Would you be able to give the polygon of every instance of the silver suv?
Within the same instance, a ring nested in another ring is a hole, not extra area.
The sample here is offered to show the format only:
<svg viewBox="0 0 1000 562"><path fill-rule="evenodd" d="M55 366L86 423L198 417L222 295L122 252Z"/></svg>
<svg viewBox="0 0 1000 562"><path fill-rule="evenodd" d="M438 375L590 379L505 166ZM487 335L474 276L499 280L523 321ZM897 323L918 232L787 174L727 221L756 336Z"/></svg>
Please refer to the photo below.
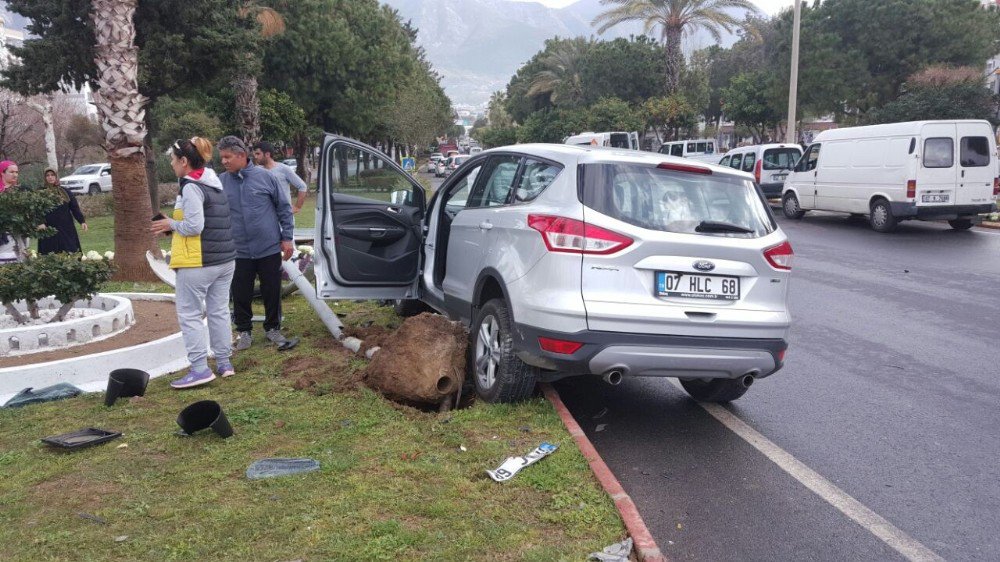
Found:
<svg viewBox="0 0 1000 562"><path fill-rule="evenodd" d="M317 290L322 299L398 299L405 314L427 306L470 327L468 372L480 397L491 402L517 401L530 396L537 381L549 381L572 375L599 375L612 385L633 376L677 377L695 400L723 402L741 397L756 378L769 376L782 367L790 321L786 296L793 252L751 177L735 170L652 153L558 145L520 145L486 151L469 159L427 200L424 188L377 150L346 138L327 136L322 152L317 227Z"/></svg>

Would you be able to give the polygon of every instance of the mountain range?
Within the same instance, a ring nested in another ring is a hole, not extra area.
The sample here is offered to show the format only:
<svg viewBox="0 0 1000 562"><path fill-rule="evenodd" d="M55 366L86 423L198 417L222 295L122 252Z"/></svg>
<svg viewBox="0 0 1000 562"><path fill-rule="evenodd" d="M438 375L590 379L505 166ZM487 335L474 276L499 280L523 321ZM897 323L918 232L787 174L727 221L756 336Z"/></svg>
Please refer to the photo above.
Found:
<svg viewBox="0 0 1000 562"><path fill-rule="evenodd" d="M454 104L478 106L487 102L492 93L504 88L518 68L544 47L545 39L582 36L605 40L642 34L642 26L638 24L622 24L599 36L591 23L595 17L606 9L598 0L582 0L560 9L546 7L539 3L507 0L381 0L396 9L404 21L410 21L418 30L418 43L424 48L431 63L442 76L442 84ZM684 39L686 51L710 46L714 41L702 31ZM736 40L735 36L724 36L723 44L728 46Z"/></svg>

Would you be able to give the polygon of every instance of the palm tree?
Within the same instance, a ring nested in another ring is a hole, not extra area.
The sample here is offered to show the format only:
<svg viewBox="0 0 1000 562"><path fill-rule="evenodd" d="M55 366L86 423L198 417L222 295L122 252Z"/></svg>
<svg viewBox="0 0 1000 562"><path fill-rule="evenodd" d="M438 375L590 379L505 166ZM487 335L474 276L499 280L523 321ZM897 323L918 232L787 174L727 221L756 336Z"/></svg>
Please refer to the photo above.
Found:
<svg viewBox="0 0 1000 562"><path fill-rule="evenodd" d="M94 103L98 111L105 135L104 139L111 165L115 216L115 253L116 279L141 281L156 279L145 260L145 252L156 246L152 235L149 231L149 221L152 214L145 165L144 143L147 133L144 117L148 99L138 92L138 49L135 45L135 28L133 17L139 0L92 0L90 16L94 27L95 43L95 61L98 71L98 89L93 93Z"/></svg>
<svg viewBox="0 0 1000 562"><path fill-rule="evenodd" d="M553 104L574 105L582 101L584 95L580 73L582 60L587 51L593 43L581 37L560 42L546 55L540 61L544 68L533 77L528 93L529 97L548 93Z"/></svg>
<svg viewBox="0 0 1000 562"><path fill-rule="evenodd" d="M260 110L257 75L260 69L259 48L248 48L245 52L238 71L232 83L234 89L237 124L245 142L249 147L261 140ZM273 9L256 5L251 1L246 1L238 13L243 18L253 15L258 26L253 39L267 39L284 33L286 26L283 18Z"/></svg>
<svg viewBox="0 0 1000 562"><path fill-rule="evenodd" d="M644 32L648 33L658 26L665 46L666 72L666 90L668 95L674 93L678 87L683 61L681 46L682 36L703 28L717 41L721 41L721 30L730 33L741 27L741 20L726 10L742 10L751 14L758 14L758 8L749 0L601 0L601 5L613 6L596 17L592 23L601 33L619 24L638 21L644 23Z"/></svg>

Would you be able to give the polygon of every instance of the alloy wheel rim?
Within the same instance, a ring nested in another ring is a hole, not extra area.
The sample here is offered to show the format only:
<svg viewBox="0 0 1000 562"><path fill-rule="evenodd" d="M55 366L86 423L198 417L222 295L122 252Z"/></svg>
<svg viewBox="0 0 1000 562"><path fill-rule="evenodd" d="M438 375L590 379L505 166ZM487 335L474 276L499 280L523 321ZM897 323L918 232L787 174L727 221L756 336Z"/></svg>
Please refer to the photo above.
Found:
<svg viewBox="0 0 1000 562"><path fill-rule="evenodd" d="M881 226L885 224L886 216L886 211L883 205L876 205L872 212L873 221L876 225Z"/></svg>
<svg viewBox="0 0 1000 562"><path fill-rule="evenodd" d="M785 203L785 207L788 214L795 214L797 211L797 200L793 197L787 197Z"/></svg>
<svg viewBox="0 0 1000 562"><path fill-rule="evenodd" d="M499 325L495 317L491 315L483 319L480 325L476 342L475 364L477 380L482 388L489 389L493 387L496 381L496 373L499 365L500 357L499 334Z"/></svg>

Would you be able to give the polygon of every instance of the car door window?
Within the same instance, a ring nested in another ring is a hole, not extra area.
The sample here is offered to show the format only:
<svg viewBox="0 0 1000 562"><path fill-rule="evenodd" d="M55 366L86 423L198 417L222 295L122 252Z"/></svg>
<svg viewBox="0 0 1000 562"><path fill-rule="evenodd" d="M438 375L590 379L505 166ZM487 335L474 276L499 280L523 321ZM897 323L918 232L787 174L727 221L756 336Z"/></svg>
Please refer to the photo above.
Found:
<svg viewBox="0 0 1000 562"><path fill-rule="evenodd" d="M809 147L806 153L799 159L799 163L796 167L796 171L802 172L815 170L817 166L821 145L816 144Z"/></svg>
<svg viewBox="0 0 1000 562"><path fill-rule="evenodd" d="M720 162L721 167L722 166L729 166L731 156L724 156Z"/></svg>
<svg viewBox="0 0 1000 562"><path fill-rule="evenodd" d="M962 137L960 145L960 162L962 167L985 167L989 165L990 161L990 154L989 143L987 137L978 136L976 137Z"/></svg>
<svg viewBox="0 0 1000 562"><path fill-rule="evenodd" d="M475 184L482 167L481 163L464 172L457 182L453 184L445 196L444 203L445 212L453 217L460 211L468 206L473 187Z"/></svg>
<svg viewBox="0 0 1000 562"><path fill-rule="evenodd" d="M954 139L946 137L925 139L923 159L923 164L925 168L951 168L954 163Z"/></svg>
<svg viewBox="0 0 1000 562"><path fill-rule="evenodd" d="M522 202L533 200L545 190L555 179L563 168L559 166L551 163L538 161L530 159L526 159L523 173L515 195L516 200Z"/></svg>
<svg viewBox="0 0 1000 562"><path fill-rule="evenodd" d="M742 154L733 155L730 164L731 167L735 169L741 169L742 158L743 158Z"/></svg>
<svg viewBox="0 0 1000 562"><path fill-rule="evenodd" d="M341 145L333 149L328 160L327 171L330 175L330 190L332 194L353 196L373 201L405 205L418 205L423 199L422 193L418 198L414 192L418 189L407 174L396 169L389 161L379 154L365 150L363 151L348 145Z"/></svg>
<svg viewBox="0 0 1000 562"><path fill-rule="evenodd" d="M478 208L503 206L508 203L510 195L513 189L515 177L521 160L519 156L506 155L491 157L473 190L468 207L474 207Z"/></svg>
<svg viewBox="0 0 1000 562"><path fill-rule="evenodd" d="M754 168L754 164L756 163L756 153L749 153L744 156L742 164L742 171L752 172Z"/></svg>
<svg viewBox="0 0 1000 562"><path fill-rule="evenodd" d="M678 143L671 146L670 153L671 156L677 156L681 157L685 154L683 151L684 147L682 143Z"/></svg>

